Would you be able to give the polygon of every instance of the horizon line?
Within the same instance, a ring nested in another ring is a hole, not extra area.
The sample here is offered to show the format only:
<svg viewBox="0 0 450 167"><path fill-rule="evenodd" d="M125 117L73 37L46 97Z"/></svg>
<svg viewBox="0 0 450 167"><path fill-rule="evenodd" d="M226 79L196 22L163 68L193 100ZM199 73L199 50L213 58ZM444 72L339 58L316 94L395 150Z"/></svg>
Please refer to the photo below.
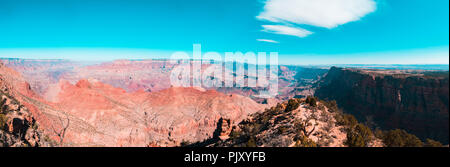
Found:
<svg viewBox="0 0 450 167"><path fill-rule="evenodd" d="M293 54L286 54L278 52L278 64L291 65L319 65L342 64L381 64L406 65L417 64L421 65L430 64L430 65L437 64L449 65L449 46L441 46L439 47L421 48L415 49L391 51L367 52L362 52L343 54L309 54L305 53ZM171 59L172 54L179 52L186 52L191 60L192 58L194 51L178 51L135 48L84 48L69 47L65 48L0 48L0 57L8 58L31 59L51 59L55 60L57 59L77 61L103 62L107 61L126 60L144 60ZM223 53L230 53L228 52L215 52L223 57ZM201 51L201 55L212 51ZM390 59L380 59L380 57L387 57ZM241 51L230 52L237 53Z"/></svg>
<svg viewBox="0 0 450 167"><path fill-rule="evenodd" d="M161 58L156 58L136 59L127 59L119 58L121 59L103 60L77 60L61 58L28 58L8 57L0 57L1 60L11 59L22 60L58 60L62 61L79 62L102 62L102 63L106 62L123 61L136 61L157 60L191 60L189 61L204 60L202 59L181 59ZM406 66L409 65L433 65L450 66L449 62L448 64L440 63L421 63L423 64L417 63L407 64L391 63L393 64L385 63L366 63L368 64L362 63L341 63L317 64L284 64L278 63L278 65L289 66L323 66L344 65L352 65L356 66L361 65L367 66L371 65L375 66L392 65ZM254 64L252 63L243 63L246 64ZM210 61L207 59L203 61Z"/></svg>

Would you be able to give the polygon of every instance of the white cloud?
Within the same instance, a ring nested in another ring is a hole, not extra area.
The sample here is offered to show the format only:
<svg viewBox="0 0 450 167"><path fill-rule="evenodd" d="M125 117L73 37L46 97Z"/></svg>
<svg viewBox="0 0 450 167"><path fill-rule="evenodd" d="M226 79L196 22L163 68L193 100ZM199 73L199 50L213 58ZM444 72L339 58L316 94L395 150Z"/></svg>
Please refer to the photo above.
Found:
<svg viewBox="0 0 450 167"><path fill-rule="evenodd" d="M296 36L302 38L311 34L313 33L305 29L296 27L292 27L283 25L263 25L261 26L265 29L263 31L279 34L285 35L289 35Z"/></svg>
<svg viewBox="0 0 450 167"><path fill-rule="evenodd" d="M264 42L275 43L279 43L279 42L274 40L268 39L257 39L257 41Z"/></svg>
<svg viewBox="0 0 450 167"><path fill-rule="evenodd" d="M328 28L330 29L353 21L357 21L366 15L376 10L376 4L374 0L267 0L265 3L264 9L257 17L258 19L275 23L282 24L312 25L312 26Z"/></svg>

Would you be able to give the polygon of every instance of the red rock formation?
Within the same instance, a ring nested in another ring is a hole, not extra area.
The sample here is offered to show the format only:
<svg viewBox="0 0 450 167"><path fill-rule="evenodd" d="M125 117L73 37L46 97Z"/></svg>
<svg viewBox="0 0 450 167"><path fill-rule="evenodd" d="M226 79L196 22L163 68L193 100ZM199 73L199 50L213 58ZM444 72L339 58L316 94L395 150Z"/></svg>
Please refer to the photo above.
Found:
<svg viewBox="0 0 450 167"><path fill-rule="evenodd" d="M141 90L152 92L170 88L170 73L175 66L166 60L120 60L98 64L84 65L80 63L72 62L65 60L38 60L16 59L4 59L6 65L20 72L23 76L31 85L32 90L40 95L47 100L53 101L55 94L54 86L62 79L74 84L80 80L87 79L95 79L103 83L111 85L115 87L121 88L129 92ZM312 94L307 91L311 88L307 87L303 84L293 84L305 77L310 78L312 69L305 70L303 68L292 66L280 66L278 83L280 95L277 99L285 100L291 98L295 95L299 95ZM249 87L215 87L210 89L217 90L226 94L238 94L254 98L261 91L267 89L262 87L253 88ZM250 78L255 78L255 76L247 76L243 78L246 82ZM211 65L202 65L202 71ZM299 91L294 87L298 87L302 90ZM312 72L313 76L319 75ZM220 79L223 76L215 76Z"/></svg>
<svg viewBox="0 0 450 167"><path fill-rule="evenodd" d="M26 85L25 78L18 82L24 98L23 102L39 116L42 117L41 122L46 125L48 134L52 135L53 128L62 128L60 118L70 119L73 126L69 127L67 137L68 144L97 145L119 146L148 144L156 141L162 145L172 145L182 140L196 141L204 139L212 134L218 118L223 117L237 122L249 113L260 110L263 105L257 104L250 99L237 95L230 96L214 91L218 90L227 94L238 94L246 96L256 95L262 88L216 88L207 91L191 88L170 88L169 75L174 66L163 60L142 60L138 61L122 60L87 66L60 60L32 60L8 59L7 64L25 75L24 76L32 85ZM282 67L282 76L286 79L280 79L280 87L286 88L293 79L294 72L290 71L288 67ZM36 91L40 96L34 94L32 90Z"/></svg>
<svg viewBox="0 0 450 167"><path fill-rule="evenodd" d="M31 83L30 88L35 92L40 95L44 94L47 90L47 86L58 82L61 75L70 71L75 68L81 65L65 60L47 60L25 59L17 59L13 58L9 59L2 59L3 63L8 67L13 69L19 73L20 73L23 78L29 83Z"/></svg>
<svg viewBox="0 0 450 167"><path fill-rule="evenodd" d="M133 93L128 93L124 90L96 81L81 80L74 85L66 81L59 82L57 95L55 99L49 106L59 112L60 117L68 117L73 123L69 127L66 140L67 144L87 146L93 145L108 146L145 146L151 143L156 143L162 146L174 146L183 141L199 141L210 137L215 129L218 119L222 117L234 120L242 120L247 114L262 110L263 106L246 97L235 95L226 95L213 90L207 91L194 88L171 88L157 92L138 91Z"/></svg>
<svg viewBox="0 0 450 167"><path fill-rule="evenodd" d="M0 60L0 107L1 109L0 114L4 120L0 125L0 147L5 146L10 146L14 147L21 146L29 146L33 147L38 146L50 146L49 143L43 141L43 133L38 128L37 118L44 118L37 115L41 114L33 106L25 102L25 99L37 98L37 95L32 92L29 84L24 81L20 74L13 70L4 66Z"/></svg>
<svg viewBox="0 0 450 167"><path fill-rule="evenodd" d="M247 114L262 110L264 106L259 104L248 98L238 95L226 95L213 90L206 91L198 88L170 88L157 92L149 92L141 89L130 94L123 89L112 86L93 79L82 79L73 84L66 80L61 80L49 86L49 90L46 94L50 97L50 101L43 100L40 96L34 93L18 72L0 65L0 74L2 79L12 83L7 89L13 90L18 99L30 109L46 135L58 142L59 138L55 132L67 126L67 132L64 138L63 146L149 146L173 146L177 145L182 141L199 141L210 137L214 131L219 118L225 118L238 121L245 118ZM151 68L146 62L142 62L136 69L129 69L128 61L119 61L108 65L115 68L98 69L99 76L102 70L132 70L142 71L142 67Z"/></svg>

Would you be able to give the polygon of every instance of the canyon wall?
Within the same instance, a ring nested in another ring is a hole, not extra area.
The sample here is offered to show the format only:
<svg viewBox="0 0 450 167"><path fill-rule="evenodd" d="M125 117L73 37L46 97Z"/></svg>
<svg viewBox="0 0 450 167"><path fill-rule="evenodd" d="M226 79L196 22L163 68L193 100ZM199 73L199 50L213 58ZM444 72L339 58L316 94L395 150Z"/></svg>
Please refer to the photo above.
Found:
<svg viewBox="0 0 450 167"><path fill-rule="evenodd" d="M332 67L326 76L321 80L314 95L323 99L336 100L339 106L346 112L354 115L361 121L373 120L376 126L386 130L399 128L404 129L411 133L415 134L423 140L427 138L438 140L443 143L448 144L449 130L449 81L448 72L439 72L427 74L422 73L404 73L397 71L375 71L348 69Z"/></svg>

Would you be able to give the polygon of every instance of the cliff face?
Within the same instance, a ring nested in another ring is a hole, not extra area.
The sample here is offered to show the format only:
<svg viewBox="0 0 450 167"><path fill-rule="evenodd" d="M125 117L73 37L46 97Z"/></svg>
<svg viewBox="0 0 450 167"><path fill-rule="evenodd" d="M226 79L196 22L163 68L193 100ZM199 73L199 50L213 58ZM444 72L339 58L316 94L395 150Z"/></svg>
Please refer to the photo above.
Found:
<svg viewBox="0 0 450 167"><path fill-rule="evenodd" d="M343 108L345 112L355 115L361 122L370 116L376 124L383 129L392 129L397 128L404 129L416 135L422 139L431 138L440 141L444 143L448 143L449 131L449 79L448 75L435 76L419 74L407 74L395 72L379 71L372 72L361 70L337 68L333 67L321 81L315 93L317 97L330 100L336 100L339 106Z"/></svg>
<svg viewBox="0 0 450 167"><path fill-rule="evenodd" d="M20 82L20 76L12 70L5 68L2 62L0 62L0 147L27 147L50 146L53 144L43 139L43 132L38 129L38 124L32 112L27 107L23 105L19 99L20 94L29 94L29 88L25 82L23 83ZM18 90L17 88L23 88L22 90Z"/></svg>
<svg viewBox="0 0 450 167"><path fill-rule="evenodd" d="M0 105L1 109L0 116L0 147L19 147L28 146L32 147L43 146L49 146L47 142L41 141L42 133L37 129L37 125L36 121L26 107L22 105L16 100L3 91L0 91Z"/></svg>

